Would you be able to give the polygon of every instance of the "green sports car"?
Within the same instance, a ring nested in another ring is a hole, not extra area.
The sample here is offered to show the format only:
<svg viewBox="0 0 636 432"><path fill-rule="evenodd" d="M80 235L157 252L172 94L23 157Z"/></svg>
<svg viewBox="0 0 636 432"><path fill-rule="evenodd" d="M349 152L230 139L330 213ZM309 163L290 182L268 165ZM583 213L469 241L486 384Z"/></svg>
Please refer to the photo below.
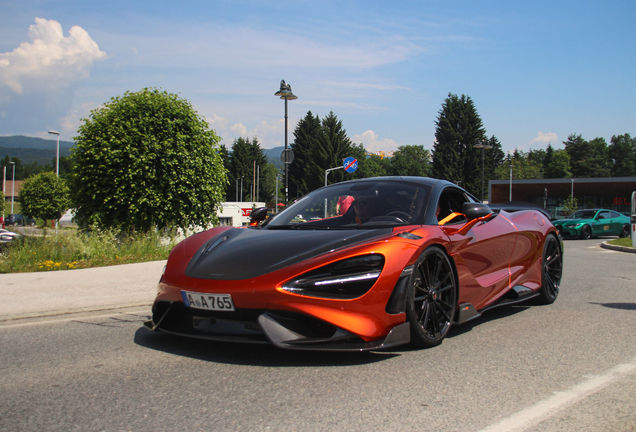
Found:
<svg viewBox="0 0 636 432"><path fill-rule="evenodd" d="M553 225L557 228L560 234L565 238L577 237L581 239L588 239L592 237L616 235L622 238L630 236L630 218L615 211L604 209L586 209L577 211L568 218L553 221Z"/></svg>

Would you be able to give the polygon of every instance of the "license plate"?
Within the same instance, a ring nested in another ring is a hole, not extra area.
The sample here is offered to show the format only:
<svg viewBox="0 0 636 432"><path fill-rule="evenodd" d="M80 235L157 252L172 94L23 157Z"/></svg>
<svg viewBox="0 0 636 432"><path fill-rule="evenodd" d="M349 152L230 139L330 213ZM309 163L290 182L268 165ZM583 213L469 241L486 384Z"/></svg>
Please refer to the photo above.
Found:
<svg viewBox="0 0 636 432"><path fill-rule="evenodd" d="M221 311L233 311L235 310L232 299L231 294L212 294L181 291L182 297L186 306L199 309Z"/></svg>

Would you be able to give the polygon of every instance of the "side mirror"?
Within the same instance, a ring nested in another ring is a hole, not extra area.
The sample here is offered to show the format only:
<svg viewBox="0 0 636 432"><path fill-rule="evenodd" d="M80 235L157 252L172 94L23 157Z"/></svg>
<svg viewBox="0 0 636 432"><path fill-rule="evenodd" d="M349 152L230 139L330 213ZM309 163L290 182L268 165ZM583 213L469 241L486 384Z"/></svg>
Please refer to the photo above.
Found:
<svg viewBox="0 0 636 432"><path fill-rule="evenodd" d="M476 203L466 202L463 204L462 211L466 217L469 221L475 219L476 219L491 215L492 211L488 205L481 203Z"/></svg>
<svg viewBox="0 0 636 432"><path fill-rule="evenodd" d="M268 213L268 209L265 207L261 207L263 208L258 208L253 210L250 214L250 221L249 226L257 226L258 224L266 219Z"/></svg>

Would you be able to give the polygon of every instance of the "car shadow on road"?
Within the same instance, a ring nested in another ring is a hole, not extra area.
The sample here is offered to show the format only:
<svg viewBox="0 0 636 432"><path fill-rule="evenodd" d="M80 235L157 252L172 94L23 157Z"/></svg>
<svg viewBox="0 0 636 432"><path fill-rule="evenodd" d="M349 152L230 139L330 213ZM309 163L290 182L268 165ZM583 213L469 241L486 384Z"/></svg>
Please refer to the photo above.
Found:
<svg viewBox="0 0 636 432"><path fill-rule="evenodd" d="M211 362L241 365L277 367L330 366L355 366L373 363L390 359L399 355L395 353L381 352L337 352L282 350L271 345L261 344L250 344L218 342L182 337L160 332L152 332L143 326L135 332L134 341L139 346L167 353Z"/></svg>
<svg viewBox="0 0 636 432"><path fill-rule="evenodd" d="M476 326L478 326L488 322L506 318L531 308L531 306L527 304L522 304L520 305L511 305L498 307L485 312L480 316L463 324L454 326L447 337L452 338L471 331Z"/></svg>
<svg viewBox="0 0 636 432"><path fill-rule="evenodd" d="M589 304L598 305L609 308L615 309L632 310L636 310L636 303L603 303L589 302Z"/></svg>
<svg viewBox="0 0 636 432"><path fill-rule="evenodd" d="M135 333L134 342L139 345L151 349L168 353L212 362L242 365L287 367L292 366L354 366L388 360L406 352L422 350L411 345L405 345L386 351L355 352L308 351L282 350L271 345L259 344L248 344L217 342L183 337L161 332L152 332L142 326ZM471 331L473 327L492 321L509 317L530 308L528 305L510 305L487 311L479 317L461 325L454 326L447 337L452 338Z"/></svg>

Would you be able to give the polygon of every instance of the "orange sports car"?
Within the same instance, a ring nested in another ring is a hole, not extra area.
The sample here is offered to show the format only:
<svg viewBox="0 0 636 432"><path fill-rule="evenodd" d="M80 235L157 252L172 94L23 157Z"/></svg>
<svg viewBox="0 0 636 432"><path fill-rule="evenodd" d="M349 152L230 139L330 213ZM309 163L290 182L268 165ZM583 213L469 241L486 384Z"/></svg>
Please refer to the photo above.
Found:
<svg viewBox="0 0 636 432"><path fill-rule="evenodd" d="M380 177L343 182L322 188L303 197L282 212L268 219L266 208L252 211L253 226L243 228L219 227L188 237L172 250L158 286L158 294L152 308L152 320L144 324L152 330L209 340L272 344L287 349L356 351L385 349L409 343L422 347L430 347L440 344L452 326L471 320L490 308L535 298L542 303L552 303L558 296L563 264L561 242L556 229L540 210L493 210L453 183L424 177ZM344 196L351 204L344 213L337 208Z"/></svg>

